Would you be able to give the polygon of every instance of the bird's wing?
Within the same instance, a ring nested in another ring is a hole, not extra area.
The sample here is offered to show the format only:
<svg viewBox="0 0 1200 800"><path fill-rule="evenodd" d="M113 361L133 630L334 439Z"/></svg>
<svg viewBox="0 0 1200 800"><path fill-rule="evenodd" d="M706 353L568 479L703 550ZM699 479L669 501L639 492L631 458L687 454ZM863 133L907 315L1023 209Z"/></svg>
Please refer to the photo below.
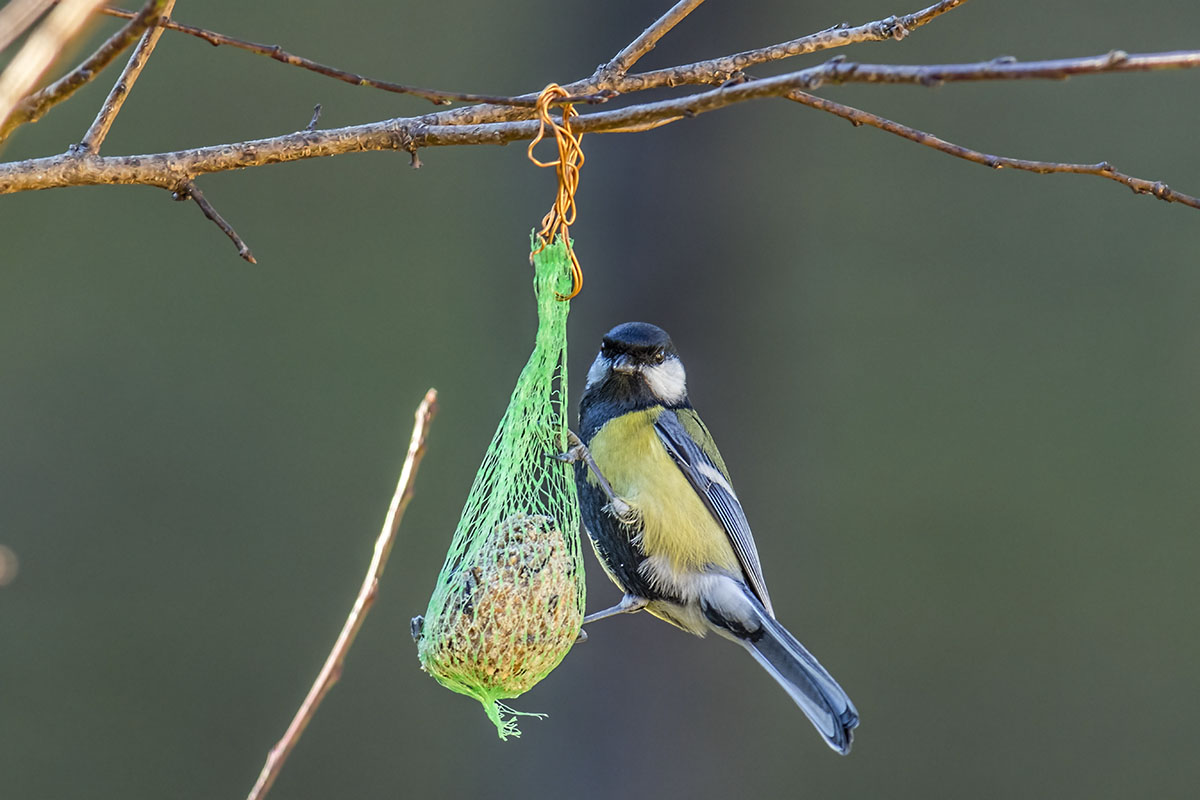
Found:
<svg viewBox="0 0 1200 800"><path fill-rule="evenodd" d="M661 411L655 422L655 429L665 448L708 508L727 533L736 556L752 590L770 615L774 616L753 537L741 505L733 489L723 462L706 428L694 410L686 408ZM713 453L707 453L701 444L702 440L710 445Z"/></svg>

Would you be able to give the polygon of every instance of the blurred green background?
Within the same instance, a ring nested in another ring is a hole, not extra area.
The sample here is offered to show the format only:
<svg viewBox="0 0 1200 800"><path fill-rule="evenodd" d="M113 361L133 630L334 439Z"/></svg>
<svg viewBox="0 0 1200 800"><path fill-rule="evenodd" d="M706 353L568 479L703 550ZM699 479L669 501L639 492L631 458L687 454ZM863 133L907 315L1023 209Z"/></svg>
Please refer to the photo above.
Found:
<svg viewBox="0 0 1200 800"><path fill-rule="evenodd" d="M286 766L272 797L1079 797L1192 796L1200 774L1198 522L1200 215L1095 178L990 171L784 101L759 101L638 135L588 136L575 238L588 280L571 318L573 400L601 333L625 319L652 320L671 331L689 367L693 398L721 444L755 531L779 616L846 686L863 716L853 756L838 759L755 662L726 641L694 639L644 615L605 622L516 707L551 714L502 744L474 701L444 691L418 669L407 620L424 608L472 476L531 345L534 322L526 242L552 197L552 175L527 163L523 146L424 150L419 172L396 152L355 155L204 177L199 185L248 241L261 263L249 266L195 207L143 186L63 189L0 198L0 541L21 559L17 580L0 589L0 797L242 797L306 691L350 607L395 482L417 402L430 384L442 392L442 409L381 595L335 688ZM516 93L590 74L670 2L188 2L175 17L381 78L464 91ZM989 152L1039 159L1098 161L1198 194L1196 71L939 88L834 86L823 93ZM427 112L427 103L347 86L264 59L167 32L103 149L110 154L150 152L274 135L303 127L319 101L326 127ZM1196 2L972 2L903 41L842 50L852 60L911 64L1197 47L1200 15ZM775 42L846 20L858 23L918 8L894 1L712 3L700 8L641 63L647 69ZM116 72L14 136L4 159L59 153L85 131ZM617 598L589 559L593 610ZM822 60L816 56L751 71L761 76Z"/></svg>

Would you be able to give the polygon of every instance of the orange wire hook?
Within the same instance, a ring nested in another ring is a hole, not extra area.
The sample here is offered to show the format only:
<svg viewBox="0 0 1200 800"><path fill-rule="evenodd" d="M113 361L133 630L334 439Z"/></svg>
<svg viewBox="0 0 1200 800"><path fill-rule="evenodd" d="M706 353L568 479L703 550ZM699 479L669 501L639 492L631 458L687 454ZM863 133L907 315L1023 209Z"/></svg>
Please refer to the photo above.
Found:
<svg viewBox="0 0 1200 800"><path fill-rule="evenodd" d="M558 181L556 198L552 208L542 220L542 228L537 234L542 243L535 253L539 253L560 234L571 262L572 290L568 295L558 295L559 300L569 300L578 295L583 286L583 273L569 237L569 227L574 224L577 213L575 194L578 188L580 169L585 161L581 146L582 134L571 130L571 119L578 116L571 102L562 104L562 123L557 121L550 115L550 109L555 100L571 96L564 88L552 82L540 94L535 107L539 121L539 131L527 149L528 158L538 167L555 167ZM555 161L543 162L534 157L534 149L546 136L547 126L553 131L559 156Z"/></svg>

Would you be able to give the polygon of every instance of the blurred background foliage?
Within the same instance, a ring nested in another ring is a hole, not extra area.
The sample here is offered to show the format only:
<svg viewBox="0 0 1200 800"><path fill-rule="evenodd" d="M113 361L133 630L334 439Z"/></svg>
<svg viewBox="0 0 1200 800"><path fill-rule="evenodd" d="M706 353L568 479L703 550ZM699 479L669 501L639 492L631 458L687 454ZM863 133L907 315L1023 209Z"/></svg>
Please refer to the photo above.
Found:
<svg viewBox="0 0 1200 800"><path fill-rule="evenodd" d="M571 319L573 399L602 332L625 319L653 320L672 332L690 370L693 397L723 447L759 543L778 613L850 691L864 719L852 757L834 757L773 682L738 647L690 638L644 615L605 622L517 707L552 714L503 744L473 701L447 692L419 671L407 621L424 607L474 471L532 342L534 319L525 244L552 197L552 175L527 163L523 146L427 150L416 172L405 154L373 153L202 177L200 186L254 248L260 265L248 266L198 210L145 187L64 189L0 198L0 542L20 557L21 573L0 591L0 795L13 798L241 797L317 672L358 586L397 474L415 405L430 384L443 394L426 461L378 602L333 692L274 788L277 798L374 797L1111 797L1191 795L1198 780L1200 547L1197 212L1139 196L1095 178L990 171L783 101L751 103L639 135L587 136L576 239L588 280ZM382 78L463 91L515 93L590 74L669 2L234 2L178 3L176 18ZM823 93L976 148L1027 158L1098 161L1198 192L1196 72L938 88L850 86ZM426 103L349 86L168 32L105 144L107 154L150 152L273 135L303 127L319 101L325 127L426 112ZM899 43L862 45L845 53L859 61L914 63L1195 48L1200 6L1183 0L970 3ZM713 3L702 6L641 63L645 69L759 46L847 20L856 23L917 9L895 1ZM4 158L59 153L85 131L116 72L14 136ZM617 594L593 567L590 606L607 605ZM761 76L820 58L752 70Z"/></svg>

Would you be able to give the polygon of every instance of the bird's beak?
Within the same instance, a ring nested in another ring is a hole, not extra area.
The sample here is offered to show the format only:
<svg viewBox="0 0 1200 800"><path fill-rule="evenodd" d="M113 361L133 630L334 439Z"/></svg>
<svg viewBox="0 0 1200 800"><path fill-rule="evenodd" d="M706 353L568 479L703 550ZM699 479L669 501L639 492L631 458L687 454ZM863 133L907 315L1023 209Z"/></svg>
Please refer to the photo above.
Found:
<svg viewBox="0 0 1200 800"><path fill-rule="evenodd" d="M631 356L623 355L614 360L612 368L614 372L622 374L631 375L638 372L638 365Z"/></svg>

